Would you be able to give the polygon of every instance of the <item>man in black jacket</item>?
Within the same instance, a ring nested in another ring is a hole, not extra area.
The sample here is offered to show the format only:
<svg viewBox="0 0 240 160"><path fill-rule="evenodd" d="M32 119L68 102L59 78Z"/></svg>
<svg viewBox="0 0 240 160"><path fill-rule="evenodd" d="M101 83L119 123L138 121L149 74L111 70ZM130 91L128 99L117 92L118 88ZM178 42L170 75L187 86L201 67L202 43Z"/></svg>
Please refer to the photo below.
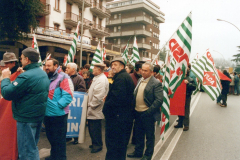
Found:
<svg viewBox="0 0 240 160"><path fill-rule="evenodd" d="M134 84L130 75L126 72L125 67L124 60L120 57L121 58L116 58L111 61L111 67L114 74L112 86L111 87L106 98L104 106L103 111L106 121L106 127L105 138L107 150L106 156L105 160L125 160L126 158L127 143L128 137L130 135L133 118L132 111L133 111L133 107L132 103L133 99Z"/></svg>
<svg viewBox="0 0 240 160"><path fill-rule="evenodd" d="M135 107L135 123L136 139L136 143L135 150L134 152L127 155L129 158L143 158L140 160L151 160L154 151L155 133L155 121L159 121L161 119L160 112L160 108L162 104L163 100L163 93L162 84L157 79L152 76L153 70L153 66L148 62L147 62L142 65L142 77L138 82L136 87L134 91ZM146 144L146 149L143 157L143 154L145 138L145 134L147 139Z"/></svg>

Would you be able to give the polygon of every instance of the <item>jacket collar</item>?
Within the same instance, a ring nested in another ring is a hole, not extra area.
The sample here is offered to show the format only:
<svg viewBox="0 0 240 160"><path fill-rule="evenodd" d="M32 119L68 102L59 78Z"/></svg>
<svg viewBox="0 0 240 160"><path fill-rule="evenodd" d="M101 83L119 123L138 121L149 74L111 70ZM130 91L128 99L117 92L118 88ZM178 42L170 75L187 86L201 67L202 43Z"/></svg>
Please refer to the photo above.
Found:
<svg viewBox="0 0 240 160"><path fill-rule="evenodd" d="M78 75L76 71L75 74L74 74L69 77L73 78L77 76Z"/></svg>
<svg viewBox="0 0 240 160"><path fill-rule="evenodd" d="M53 75L51 75L53 76L49 78L51 81L56 79L58 76L58 74L61 72L60 65L55 71ZM60 71L60 72L59 73L59 71Z"/></svg>
<svg viewBox="0 0 240 160"><path fill-rule="evenodd" d="M37 63L32 63L27 65L22 69L27 70L28 70L39 67L39 64Z"/></svg>
<svg viewBox="0 0 240 160"><path fill-rule="evenodd" d="M125 68L124 70L123 68L122 70L114 75L113 80L116 79L119 74L126 72Z"/></svg>

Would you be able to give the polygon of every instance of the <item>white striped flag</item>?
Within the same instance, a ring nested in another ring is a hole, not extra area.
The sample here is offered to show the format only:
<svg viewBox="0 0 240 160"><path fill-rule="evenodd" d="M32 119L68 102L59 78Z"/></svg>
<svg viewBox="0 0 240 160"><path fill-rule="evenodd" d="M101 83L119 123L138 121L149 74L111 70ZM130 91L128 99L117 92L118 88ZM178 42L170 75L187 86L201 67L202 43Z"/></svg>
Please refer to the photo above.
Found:
<svg viewBox="0 0 240 160"><path fill-rule="evenodd" d="M68 56L66 64L67 66L67 63L72 62L74 62L74 58L76 54L77 46L77 41L78 37L77 39L79 30L80 21L78 21L78 24L75 32L74 35L73 39L72 44L69 51L68 52Z"/></svg>
<svg viewBox="0 0 240 160"><path fill-rule="evenodd" d="M130 61L131 65L135 66L135 63L138 61L140 61L139 51L138 48L136 36L135 35L134 40L132 52L132 55L130 59Z"/></svg>
<svg viewBox="0 0 240 160"><path fill-rule="evenodd" d="M126 46L122 55L122 57L124 60L125 66L127 64L129 60L128 59L128 53L129 41L128 42Z"/></svg>
<svg viewBox="0 0 240 160"><path fill-rule="evenodd" d="M185 76L188 67L190 54L191 52L192 32L192 21L191 16L192 18L192 13L190 12L189 14L176 31L167 43L167 47L168 47L172 56L171 65L171 77L169 87L170 91L170 97L174 97L173 96L177 88L181 83Z"/></svg>
<svg viewBox="0 0 240 160"><path fill-rule="evenodd" d="M38 63L42 69L42 62L39 50L37 42L35 35L34 33L33 35L32 44L32 48L34 48L39 54L39 59Z"/></svg>
<svg viewBox="0 0 240 160"><path fill-rule="evenodd" d="M221 88L220 79L217 71L215 67L213 59L208 49L205 54L194 64L193 64L191 69L202 85L202 89L210 96L212 100L214 100L219 96L221 92Z"/></svg>
<svg viewBox="0 0 240 160"><path fill-rule="evenodd" d="M163 103L161 107L162 117L161 124L160 139L164 140L164 134L167 130L169 126L170 110L169 111L170 106L169 93L170 74L170 55L168 54L167 53L166 58L165 71L163 85Z"/></svg>
<svg viewBox="0 0 240 160"><path fill-rule="evenodd" d="M99 42L94 55L91 63L90 69L91 73L94 67L94 64L97 63L101 63L102 61L102 54L99 52L101 51L100 42Z"/></svg>
<svg viewBox="0 0 240 160"><path fill-rule="evenodd" d="M42 63L42 64L46 64L46 61L51 58L51 53L47 53L47 55L45 59Z"/></svg>

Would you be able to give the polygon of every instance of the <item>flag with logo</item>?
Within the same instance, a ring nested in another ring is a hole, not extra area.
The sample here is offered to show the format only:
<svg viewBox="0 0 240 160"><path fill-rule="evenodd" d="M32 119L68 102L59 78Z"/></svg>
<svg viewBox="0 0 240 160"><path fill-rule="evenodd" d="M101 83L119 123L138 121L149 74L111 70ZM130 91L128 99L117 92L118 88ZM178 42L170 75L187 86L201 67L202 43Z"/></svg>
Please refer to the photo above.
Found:
<svg viewBox="0 0 240 160"><path fill-rule="evenodd" d="M34 48L39 54L39 59L38 63L42 69L42 62L39 50L37 42L35 35L34 33L33 35L32 44L32 48Z"/></svg>
<svg viewBox="0 0 240 160"><path fill-rule="evenodd" d="M191 65L195 64L198 60L199 59L198 52L193 60L192 59Z"/></svg>
<svg viewBox="0 0 240 160"><path fill-rule="evenodd" d="M74 58L76 54L77 46L77 42L79 29L80 21L79 21L75 32L74 35L73 39L72 44L69 51L68 50L68 55L66 64L67 66L67 63L72 62L74 62Z"/></svg>
<svg viewBox="0 0 240 160"><path fill-rule="evenodd" d="M135 63L138 61L140 61L139 50L138 51L137 39L135 35L134 40L132 52L132 55L130 59L130 61L131 65L135 66Z"/></svg>
<svg viewBox="0 0 240 160"><path fill-rule="evenodd" d="M214 61L209 50L207 50L205 54L194 64L193 64L191 69L192 71L198 79L201 84L202 84L201 88L210 96L212 100L214 100L219 96L221 92L221 88L220 79L217 71L215 67Z"/></svg>
<svg viewBox="0 0 240 160"><path fill-rule="evenodd" d="M170 97L172 98L177 88L181 83L185 76L188 67L190 54L191 52L192 32L192 13L190 12L189 14L176 31L167 43L167 47L170 51L171 57L172 55L170 71L171 69L171 77L169 87L170 91Z"/></svg>
<svg viewBox="0 0 240 160"><path fill-rule="evenodd" d="M94 64L97 63L101 63L103 61L102 58L102 54L100 53L101 51L100 42L99 42L94 55L91 63L90 69L91 73L94 67Z"/></svg>
<svg viewBox="0 0 240 160"><path fill-rule="evenodd" d="M166 44L166 48L168 48L169 52L166 57L165 70L163 86L163 103L161 107L162 116L161 127L161 131L160 136L162 140L164 139L164 135L167 130L169 126L170 110L170 102L169 97L171 97L172 98L177 88L181 84L183 79L185 78L185 74L186 74L189 62L189 59L191 51L192 31L192 13L190 12L189 14L179 27L177 30Z"/></svg>

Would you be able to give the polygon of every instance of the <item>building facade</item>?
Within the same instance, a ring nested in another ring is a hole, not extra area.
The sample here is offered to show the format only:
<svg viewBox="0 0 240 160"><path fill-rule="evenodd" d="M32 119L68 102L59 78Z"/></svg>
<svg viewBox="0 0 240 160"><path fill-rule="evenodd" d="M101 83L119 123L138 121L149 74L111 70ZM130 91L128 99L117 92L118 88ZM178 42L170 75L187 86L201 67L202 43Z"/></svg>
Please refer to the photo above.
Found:
<svg viewBox="0 0 240 160"><path fill-rule="evenodd" d="M118 46L122 48L129 42L129 54L133 53L132 52L133 37L136 36L137 40L140 57L144 60L149 60L153 59L158 52L160 42L159 38L160 32L160 23L164 23L165 21L164 17L164 13L160 11L160 7L155 4L150 0L121 0L107 3L107 9L109 9L111 13L110 18L107 18L106 26L109 30L109 36L105 38L107 43L111 43Z"/></svg>
<svg viewBox="0 0 240 160"><path fill-rule="evenodd" d="M79 65L81 60L83 65L86 64L91 63L91 60L96 49L97 44L100 42L102 47L105 46L107 53L107 58L110 59L114 56L120 55L121 51L120 47L105 43L105 37L109 35L108 31L106 27L106 18L110 17L110 11L106 7L106 3L114 0L84 0L84 6L83 4L83 0L41 0L45 7L44 10L44 14L38 15L37 20L39 22L39 26L33 31L37 40L42 60L45 59L47 53L51 53L53 58L57 59L61 62L63 62L64 56L67 55L73 40L73 35L76 30L77 25L79 20L83 24L82 53L82 59L80 59L80 52L81 24L79 28L77 48L77 52L75 56L75 62ZM20 57L21 51L27 47L30 47L32 42L32 34L29 34L29 38L27 41L11 42L5 41L0 43L0 59L2 59L2 55L7 51L11 51L15 53ZM82 9L84 10L82 15ZM83 15L83 21L81 20Z"/></svg>

